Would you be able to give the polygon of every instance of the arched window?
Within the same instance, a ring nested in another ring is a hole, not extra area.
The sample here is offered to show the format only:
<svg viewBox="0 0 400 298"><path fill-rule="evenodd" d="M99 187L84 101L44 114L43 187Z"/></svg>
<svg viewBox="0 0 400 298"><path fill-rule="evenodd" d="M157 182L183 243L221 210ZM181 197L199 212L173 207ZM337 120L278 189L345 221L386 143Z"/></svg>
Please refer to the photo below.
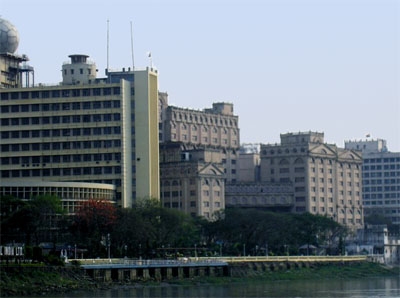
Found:
<svg viewBox="0 0 400 298"><path fill-rule="evenodd" d="M296 164L304 164L304 160L302 158L298 158L293 162Z"/></svg>
<svg viewBox="0 0 400 298"><path fill-rule="evenodd" d="M285 165L289 164L289 161L286 159L281 159L279 163L281 165Z"/></svg>

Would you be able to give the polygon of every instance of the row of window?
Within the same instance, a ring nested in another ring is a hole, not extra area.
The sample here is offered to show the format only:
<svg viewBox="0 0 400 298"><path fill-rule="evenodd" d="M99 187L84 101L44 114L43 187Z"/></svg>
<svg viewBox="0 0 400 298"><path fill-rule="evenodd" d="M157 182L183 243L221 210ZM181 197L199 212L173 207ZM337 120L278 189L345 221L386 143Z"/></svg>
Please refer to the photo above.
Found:
<svg viewBox="0 0 400 298"><path fill-rule="evenodd" d="M384 184L400 184L400 179L369 179L364 179L363 182L364 185L378 185L383 183Z"/></svg>
<svg viewBox="0 0 400 298"><path fill-rule="evenodd" d="M291 168L279 168L279 174L286 174L290 173ZM294 173L304 173L305 171L306 170L302 167L297 167L295 168L294 169ZM275 169L271 167L270 172L271 174L275 174ZM324 168L319 168L319 172L322 173L326 172L325 171ZM350 178L352 177L352 173L351 172L347 172L347 176ZM328 172L329 174L333 174L333 170L330 168L329 167ZM313 166L311 169L312 174L316 172L316 170ZM344 173L340 171L339 175L340 177L344 177ZM355 173L355 177L358 178L360 177L359 173ZM315 178L311 178L313 179L313 182L315 182ZM324 178L319 178L323 180L321 181L322 183Z"/></svg>
<svg viewBox="0 0 400 298"><path fill-rule="evenodd" d="M366 171L383 170L389 170L400 169L400 164L390 164L388 165L381 165L363 166L363 170Z"/></svg>
<svg viewBox="0 0 400 298"><path fill-rule="evenodd" d="M104 175L121 174L121 166L109 167L102 167L66 168L41 169L35 169L13 170L1 170L1 177L4 178L33 177L38 177L61 176L65 176L96 175Z"/></svg>
<svg viewBox="0 0 400 298"><path fill-rule="evenodd" d="M172 118L174 120L183 121L181 120L193 122L192 121L199 123L214 124L216 125L237 126L237 120L223 117L201 116L193 115L189 114L189 115L185 114L177 113L179 114L173 113Z"/></svg>
<svg viewBox="0 0 400 298"><path fill-rule="evenodd" d="M383 186L378 186L376 187L363 187L363 193L369 192L373 192L392 191L400 191L400 186L389 186L381 187Z"/></svg>
<svg viewBox="0 0 400 298"><path fill-rule="evenodd" d="M385 172L365 173L364 171L363 176L365 178L366 178L373 177L371 178L378 177L392 177L399 176L400 178L400 172L392 171L385 171Z"/></svg>
<svg viewBox="0 0 400 298"><path fill-rule="evenodd" d="M199 140L198 136L192 136L191 141L191 142L198 143L199 141ZM171 134L171 139L175 141L179 140L178 139L176 134L174 133ZM212 138L212 143L214 144L218 144L219 142L219 138ZM182 141L189 141L188 138L189 137L185 134L183 134L182 137ZM209 138L207 137L203 137L202 139L202 143L207 143L209 142ZM226 139L222 139L221 142L221 144L226 145L228 145L228 140ZM237 145L237 140L233 140L232 143L233 145Z"/></svg>
<svg viewBox="0 0 400 298"><path fill-rule="evenodd" d="M373 194L365 193L363 195L363 199L366 200L374 199L393 198L400 198L400 191L399 193L393 192L387 192L385 193L371 193Z"/></svg>
<svg viewBox="0 0 400 298"><path fill-rule="evenodd" d="M99 96L120 95L121 93L120 87L105 87L101 88L94 88L72 89L65 89L43 90L39 91L37 90L33 91L11 92L5 92L1 93L1 100L6 100L33 99L37 99L41 98L43 99L50 98L73 97L80 97Z"/></svg>
<svg viewBox="0 0 400 298"><path fill-rule="evenodd" d="M392 157L394 158L385 158L369 159L365 159L364 158L363 163L367 164L368 163L380 163L385 162L383 163L396 162L400 162L400 157L395 157L397 158Z"/></svg>
<svg viewBox="0 0 400 298"><path fill-rule="evenodd" d="M38 112L57 111L80 110L103 109L120 108L121 105L120 100L108 100L104 101L98 101L76 102L51 103L39 104L34 104L12 105L1 105L1 113L8 113L31 112Z"/></svg>
<svg viewBox="0 0 400 298"><path fill-rule="evenodd" d="M44 138L57 137L82 136L90 136L109 135L113 135L113 136L121 134L121 127L118 126L114 127L103 127L85 128L63 129L41 130L35 130L13 131L1 131L1 139L9 139L32 138Z"/></svg>
<svg viewBox="0 0 400 298"><path fill-rule="evenodd" d="M285 153L286 154L290 153L290 151L287 147L284 151L282 149L274 150L276 149L271 149L268 151L264 149L263 151L262 149L262 155L268 155L268 153L272 155L273 155L277 152L279 154ZM298 148L292 148L292 152L295 153L297 153L299 149ZM304 153L305 151L306 153L306 148L302 147L300 149L300 152Z"/></svg>
<svg viewBox="0 0 400 298"><path fill-rule="evenodd" d="M208 132L209 128L206 126L200 126L202 132ZM216 127L212 127L211 131L215 134L219 132L219 129ZM226 135L228 134L228 130L225 128L221 128L221 130L222 134ZM198 127L193 125L191 126L190 126L192 131L198 131ZM176 129L176 124L172 123L172 127L171 131L175 132L177 131L172 129ZM181 124L182 130L187 130L187 125L185 124ZM233 135L237 135L237 131L234 129L229 130L231 131Z"/></svg>
<svg viewBox="0 0 400 298"><path fill-rule="evenodd" d="M323 207L320 207L319 210L320 213L325 213L326 211L326 209L328 209L328 213L332 213L331 214L334 212L334 208L332 207L327 208ZM353 214L353 210L349 208L347 209L340 209L340 213L343 214ZM313 212L317 212L317 207L315 206L313 206L312 209ZM361 211L357 209L356 212L356 214L360 216L361 215Z"/></svg>
<svg viewBox="0 0 400 298"><path fill-rule="evenodd" d="M17 164L21 164L27 166L31 165L34 166L39 166L40 164L55 163L77 162L106 161L113 161L111 160L120 161L121 159L121 153L106 153L86 154L64 155L55 155L49 156L51 155L36 156L28 157L30 156L16 157L1 157L1 165Z"/></svg>
<svg viewBox="0 0 400 298"><path fill-rule="evenodd" d="M238 204L254 204L252 205L259 204L264 204L262 205L269 204L278 204L276 203L283 204L288 204L290 201L290 199L283 197L278 198L276 197L250 197L252 198L246 197L235 197L235 196L230 199L233 205Z"/></svg>
<svg viewBox="0 0 400 298"><path fill-rule="evenodd" d="M80 149L103 148L121 148L121 140L104 140L86 141L64 142L41 143L23 144L5 144L1 145L1 152L8 152L31 151L38 151L57 150Z"/></svg>
<svg viewBox="0 0 400 298"><path fill-rule="evenodd" d="M58 124L62 123L66 124L71 123L82 123L101 122L120 121L121 117L120 113L116 113L112 114L110 113L108 114L97 114L89 115L91 114L81 115L62 116L40 117L35 117L13 118L5 118L1 119L1 126L3 127L7 126L32 125L37 125Z"/></svg>

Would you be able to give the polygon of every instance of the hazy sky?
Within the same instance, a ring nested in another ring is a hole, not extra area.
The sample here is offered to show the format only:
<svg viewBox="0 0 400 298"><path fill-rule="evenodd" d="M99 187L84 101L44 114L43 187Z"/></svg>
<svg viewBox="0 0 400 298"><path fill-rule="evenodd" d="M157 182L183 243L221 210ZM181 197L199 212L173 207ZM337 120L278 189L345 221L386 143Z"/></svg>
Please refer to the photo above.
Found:
<svg viewBox="0 0 400 298"><path fill-rule="evenodd" d="M0 16L8 20L17 27L20 37L19 54L28 54L30 65L35 67L35 83L57 83L61 81L61 67L70 54L87 54L97 65L99 77L103 77L107 62L107 20L109 20L109 67L119 69L132 66L131 31L133 27L134 63L137 68L148 66L150 62L146 52L151 52L154 66L159 70L159 91L167 91L171 105L196 109L208 108L215 102L230 102L234 104L234 113L239 116L242 143L280 143L280 133L304 131L325 132L325 142L344 147L344 140L365 140L367 133L373 138L387 139L390 151L400 151L400 0L171 0L33 0L0 0Z"/></svg>

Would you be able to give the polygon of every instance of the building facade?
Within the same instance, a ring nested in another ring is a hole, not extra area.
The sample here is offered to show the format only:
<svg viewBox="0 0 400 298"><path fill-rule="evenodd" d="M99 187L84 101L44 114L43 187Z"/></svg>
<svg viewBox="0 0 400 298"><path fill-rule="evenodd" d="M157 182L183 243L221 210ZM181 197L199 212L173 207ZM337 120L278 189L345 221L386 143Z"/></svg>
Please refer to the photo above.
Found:
<svg viewBox="0 0 400 298"><path fill-rule="evenodd" d="M237 178L237 162L240 145L240 134L238 124L238 116L233 114L233 104L229 103L214 103L212 108L201 111L170 106L167 105L168 100L164 98L163 103L160 102L162 116L162 135L163 142L181 142L197 148L214 148L219 150L221 155L221 159L224 166L225 178L227 182L234 182Z"/></svg>
<svg viewBox="0 0 400 298"><path fill-rule="evenodd" d="M0 188L0 196L5 196L9 195L22 200L29 200L34 197L48 195L56 196L61 200L62 208L70 215L74 214L76 210L80 207L82 203L90 199L103 200L114 204L116 200L116 186L111 184L97 183L73 182L55 182L31 180L24 180L22 179L17 181L6 181L1 183Z"/></svg>
<svg viewBox="0 0 400 298"><path fill-rule="evenodd" d="M214 219L213 214L225 208L225 182L235 182L237 178L237 162L239 154L239 147L240 141L238 123L238 116L233 114L233 105L229 103L214 103L212 108L201 111L176 107L168 105L168 95L164 93L159 93L159 117L160 143L161 199L164 206L181 210L193 216L202 216L210 220Z"/></svg>
<svg viewBox="0 0 400 298"><path fill-rule="evenodd" d="M227 208L233 207L246 208L254 208L278 212L291 212L294 207L294 196L293 185L289 183L253 182L247 182L238 182L225 185L225 199Z"/></svg>
<svg viewBox="0 0 400 298"><path fill-rule="evenodd" d="M88 61L86 55L76 54L70 56L71 62L63 65L63 80L61 84L53 86L42 85L26 87L17 85L0 88L1 120L1 146L0 150L1 172L1 184L23 179L27 180L69 182L86 182L116 185L116 203L122 207L131 207L136 198L150 197L159 198L159 158L158 135L158 77L157 72L149 68L131 71L107 72L107 78L96 79L94 63Z"/></svg>
<svg viewBox="0 0 400 298"><path fill-rule="evenodd" d="M260 182L260 144L242 144L239 151L238 162L237 177L237 181L242 183L243 182Z"/></svg>
<svg viewBox="0 0 400 298"><path fill-rule="evenodd" d="M184 212L194 217L201 216L209 220L213 220L213 214L225 208L225 186L224 179L225 177L219 151L211 148L202 148L198 149L190 148L179 142L170 142L161 144L160 168L161 178L161 191L160 198L164 207L176 209Z"/></svg>
<svg viewBox="0 0 400 298"><path fill-rule="evenodd" d="M400 225L400 152L389 152L385 140L378 139L376 140L354 141L349 141L345 142L345 148L355 150L361 150L363 159L363 188L362 192L363 196L364 215L369 216L375 214L380 214L390 219L392 223Z"/></svg>
<svg viewBox="0 0 400 298"><path fill-rule="evenodd" d="M362 187L362 163L361 152L352 150L338 148L337 146L324 143L324 134L315 132L292 133L281 134L281 143L273 145L261 144L261 181L285 183L292 183L294 187L294 203L292 212L299 213L308 212L314 214L325 215L354 230L363 226Z"/></svg>

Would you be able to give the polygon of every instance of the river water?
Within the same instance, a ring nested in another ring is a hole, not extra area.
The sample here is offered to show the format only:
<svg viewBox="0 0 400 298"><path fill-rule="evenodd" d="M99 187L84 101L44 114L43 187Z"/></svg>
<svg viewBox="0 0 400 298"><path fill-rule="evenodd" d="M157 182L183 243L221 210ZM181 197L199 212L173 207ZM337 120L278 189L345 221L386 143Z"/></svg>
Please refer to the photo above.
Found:
<svg viewBox="0 0 400 298"><path fill-rule="evenodd" d="M79 291L50 297L87 298L102 297L106 298L139 297L152 297L194 298L201 297L211 298L224 297L239 297L243 298L254 297L314 297L323 298L327 297L354 298L373 298L378 297L391 298L400 298L400 274L398 277L358 279L350 280L316 280L292 281L239 283L223 285L174 286L176 285L154 286L126 286L115 289L94 291ZM39 296L42 298L51 296Z"/></svg>

